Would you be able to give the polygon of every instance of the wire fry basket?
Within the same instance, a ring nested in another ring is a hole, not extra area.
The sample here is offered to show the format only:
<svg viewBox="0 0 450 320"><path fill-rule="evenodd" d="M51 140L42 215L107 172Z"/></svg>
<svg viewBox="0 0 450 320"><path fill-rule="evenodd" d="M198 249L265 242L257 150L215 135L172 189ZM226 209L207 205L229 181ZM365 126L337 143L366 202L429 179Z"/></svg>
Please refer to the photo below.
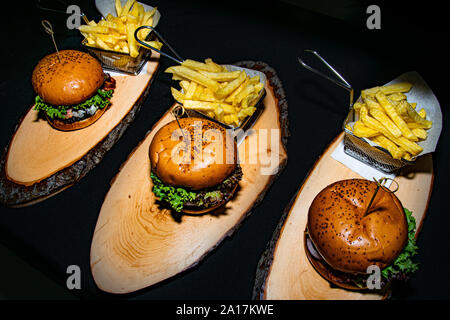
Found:
<svg viewBox="0 0 450 320"><path fill-rule="evenodd" d="M129 54L110 50L107 50L95 47L89 46L85 38L82 42L82 46L92 55L98 58L104 68L112 71L116 71L135 75L139 74L147 61L150 57L153 51L140 47L139 48L139 53L137 57L131 57ZM156 39L156 36L152 33L150 33L147 38L147 41Z"/></svg>
<svg viewBox="0 0 450 320"><path fill-rule="evenodd" d="M414 163L414 161L409 161L402 159L394 159L387 150L379 146L371 146L365 139L356 136L350 131L344 128L356 118L355 112L352 106L348 115L345 120L343 125L344 135L344 152L349 155L377 169L387 173L391 173L398 170L403 167Z"/></svg>
<svg viewBox="0 0 450 320"><path fill-rule="evenodd" d="M298 58L301 65L307 69L329 80L350 92L350 110L342 126L344 133L344 152L352 157L377 169L387 173L391 173L398 170L403 167L414 163L414 161L409 161L402 159L394 159L389 152L389 151L379 146L373 146L364 139L356 136L349 130L345 127L357 119L353 106L353 89L349 83L330 65L315 51L311 50L304 50L313 54L331 70L341 81L331 78L319 71L309 66L300 58Z"/></svg>

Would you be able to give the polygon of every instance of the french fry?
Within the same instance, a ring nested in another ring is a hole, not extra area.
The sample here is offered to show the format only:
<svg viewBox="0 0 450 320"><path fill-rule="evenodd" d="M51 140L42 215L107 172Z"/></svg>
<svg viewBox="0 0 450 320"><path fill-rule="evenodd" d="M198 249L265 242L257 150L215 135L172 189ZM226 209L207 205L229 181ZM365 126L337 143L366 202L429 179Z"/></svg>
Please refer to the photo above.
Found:
<svg viewBox="0 0 450 320"><path fill-rule="evenodd" d="M394 143L383 135L380 135L376 137L371 140L373 141L385 149L388 150L394 159L401 159L405 153L405 151L401 149Z"/></svg>
<svg viewBox="0 0 450 320"><path fill-rule="evenodd" d="M421 116L424 120L426 117L426 110L422 108L418 113L420 117Z"/></svg>
<svg viewBox="0 0 450 320"><path fill-rule="evenodd" d="M404 119L408 117L408 115L406 107L404 103L399 103L403 100L399 100L401 101L397 101L396 105L395 103L395 108L398 114Z"/></svg>
<svg viewBox="0 0 450 320"><path fill-rule="evenodd" d="M185 80L181 80L179 83L181 88L185 91L183 92L187 92L188 89L191 82L192 81Z"/></svg>
<svg viewBox="0 0 450 320"><path fill-rule="evenodd" d="M359 111L361 107L365 105L365 103L357 102L356 101L353 105L353 109L357 112Z"/></svg>
<svg viewBox="0 0 450 320"><path fill-rule="evenodd" d="M357 121L356 121L353 126L353 132L355 136L369 138L374 137L380 134L379 131L372 129L364 125L364 123L361 120Z"/></svg>
<svg viewBox="0 0 450 320"><path fill-rule="evenodd" d="M200 96L201 98L204 94L204 92L206 88L200 85L199 84L196 88L195 93L194 91L193 99L200 100Z"/></svg>
<svg viewBox="0 0 450 320"><path fill-rule="evenodd" d="M216 97L219 99L225 98L225 97L238 88L240 84L241 84L245 81L246 77L245 71L241 71L238 78L235 79L230 82L224 87L220 89L215 92Z"/></svg>
<svg viewBox="0 0 450 320"><path fill-rule="evenodd" d="M255 92L255 86L251 84L249 84L236 96L234 101L237 103L239 103L247 96Z"/></svg>
<svg viewBox="0 0 450 320"><path fill-rule="evenodd" d="M80 26L79 30L86 39L87 45L100 48L107 50L111 50L127 54L134 58L139 55L139 47L144 45L135 41L134 35L134 31L140 26L148 23L156 13L156 7L146 12L144 6L134 0L128 0L122 7L121 0L115 0L114 4L117 17L115 17L111 14L107 15L104 20L100 20L97 24L95 21L89 21L87 25ZM158 41L143 41L148 45L158 50L162 47L162 43ZM139 32L139 39L145 39L152 30L144 29ZM125 46L122 41L125 40ZM96 40L98 38L101 40Z"/></svg>
<svg viewBox="0 0 450 320"><path fill-rule="evenodd" d="M174 73L185 78L196 82L206 87L210 87L213 91L217 91L219 88L219 84L217 81L209 79L209 78L200 73L185 66L181 65L182 66L176 66L166 69L166 72Z"/></svg>
<svg viewBox="0 0 450 320"><path fill-rule="evenodd" d="M408 122L406 123L408 127L408 128L413 129L419 128L424 129L428 129L426 125L415 122Z"/></svg>
<svg viewBox="0 0 450 320"><path fill-rule="evenodd" d="M202 70L202 71L215 72L221 72L222 70L222 68L217 68L217 67L213 65L195 61L190 59L187 59L183 61L182 66L193 69L197 71Z"/></svg>
<svg viewBox="0 0 450 320"><path fill-rule="evenodd" d="M218 81L231 81L239 77L240 73L240 71L226 72L211 72L200 70L199 72L204 75L213 80Z"/></svg>
<svg viewBox="0 0 450 320"><path fill-rule="evenodd" d="M381 111L383 111L383 109L381 105L372 97L370 96L365 96L367 97L363 98L364 103L366 104L370 113L370 109L377 109Z"/></svg>
<svg viewBox="0 0 450 320"><path fill-rule="evenodd" d="M415 122L416 122L422 125L427 129L431 128L432 124L432 122L423 118L413 109L409 103L405 101L401 101L400 103L404 103L403 104L406 108L408 116Z"/></svg>
<svg viewBox="0 0 450 320"><path fill-rule="evenodd" d="M193 81L191 81L186 91L185 96L186 99L192 99L197 88L197 83Z"/></svg>
<svg viewBox="0 0 450 320"><path fill-rule="evenodd" d="M211 68L212 69L219 70L216 72L226 72L228 71L225 66L221 66L215 63L211 58L207 58L206 60L205 58L205 64L209 65Z"/></svg>
<svg viewBox="0 0 450 320"><path fill-rule="evenodd" d="M173 66L166 69L165 72L172 73L172 79L180 80L180 86L184 92L177 91L173 91L172 94L177 101L181 101L186 109L192 109L203 113L217 120L229 125L238 126L247 117L252 115L256 110L255 106L261 95L264 85L260 80L260 76L249 77L245 71L228 71L226 67L215 63L212 59L208 58L203 62L187 59L179 66Z"/></svg>
<svg viewBox="0 0 450 320"><path fill-rule="evenodd" d="M427 131L422 128L415 128L411 130L414 135L418 138L424 140L427 138Z"/></svg>
<svg viewBox="0 0 450 320"><path fill-rule="evenodd" d="M89 33L87 34L98 33L105 34L109 33L109 31L108 27L104 27L95 25L96 26L86 25L82 25L79 27L79 31L83 33Z"/></svg>
<svg viewBox="0 0 450 320"><path fill-rule="evenodd" d="M215 110L220 107L222 113L224 112L224 108L225 104L212 102L199 101L191 100L184 100L183 102L183 106L187 109L192 109L200 111L206 111ZM227 105L230 106L231 108L231 105Z"/></svg>
<svg viewBox="0 0 450 320"><path fill-rule="evenodd" d="M107 50L110 50L110 48L103 40L98 37L95 40L96 45L100 48Z"/></svg>
<svg viewBox="0 0 450 320"><path fill-rule="evenodd" d="M128 0L123 7L122 7L120 16L123 17L128 15L131 8L135 2L135 0Z"/></svg>
<svg viewBox="0 0 450 320"><path fill-rule="evenodd" d="M371 129L379 132L384 135L390 139L395 139L395 137L393 136L389 130L388 130L377 120L368 115L368 112L366 107L361 107L360 112L360 117L362 121L365 125Z"/></svg>
<svg viewBox="0 0 450 320"><path fill-rule="evenodd" d="M404 159L408 161L411 161L412 159L412 157L410 153L406 152L405 153L403 156L403 160Z"/></svg>
<svg viewBox="0 0 450 320"><path fill-rule="evenodd" d="M133 24L129 23L127 25L127 39L128 43L129 53L131 57L137 57L139 54L137 43L134 37L134 32L136 28L137 27Z"/></svg>
<svg viewBox="0 0 450 320"><path fill-rule="evenodd" d="M403 100L407 100L407 99L406 95L400 92L396 92L394 93L393 93L389 95L388 96L389 99L396 102Z"/></svg>
<svg viewBox="0 0 450 320"><path fill-rule="evenodd" d="M359 117L357 121L353 124L353 128L345 128L352 131L355 136L365 138L370 140L389 151L394 159L403 159L410 161L422 152L423 148L415 142L427 139L428 134L426 130L432 128L432 122L426 119L426 111L422 108L418 113L416 110L416 103L408 103L408 98L404 93L409 91L412 87L412 83L402 82L390 85L375 87L361 91L361 99L354 104L353 109Z"/></svg>
<svg viewBox="0 0 450 320"><path fill-rule="evenodd" d="M395 137L400 137L402 134L401 130L394 124L384 112L379 109L374 108L370 108L369 111L370 115L374 117L377 120Z"/></svg>
<svg viewBox="0 0 450 320"><path fill-rule="evenodd" d="M250 80L247 76L246 79L240 84L238 88L231 93L225 100L225 101L230 103L234 103L235 97L249 84L249 80Z"/></svg>
<svg viewBox="0 0 450 320"><path fill-rule="evenodd" d="M115 0L115 5L116 13L118 17L121 16L122 8L121 1L119 0Z"/></svg>
<svg viewBox="0 0 450 320"><path fill-rule="evenodd" d="M379 103L383 108L388 115L401 131L401 134L407 138L411 140L417 140L416 136L415 136L407 126L405 122L402 118L396 111L395 107L394 107L386 96L387 95L383 94L380 90L375 95L375 96Z"/></svg>
<svg viewBox="0 0 450 320"><path fill-rule="evenodd" d="M412 155L414 156L419 154L419 153L423 151L423 148L418 145L417 143L413 142L402 136L402 137L391 139L393 142L404 149Z"/></svg>
<svg viewBox="0 0 450 320"><path fill-rule="evenodd" d="M185 96L178 90L172 87L171 86L171 91L172 95L177 102L181 103L185 100Z"/></svg>
<svg viewBox="0 0 450 320"><path fill-rule="evenodd" d="M386 95L389 95L397 92L401 92L401 93L410 91L411 87L412 89L412 83L402 82L386 86L370 88L371 89L362 90L361 95L363 98L367 96L372 96L376 94L376 92L380 91Z"/></svg>

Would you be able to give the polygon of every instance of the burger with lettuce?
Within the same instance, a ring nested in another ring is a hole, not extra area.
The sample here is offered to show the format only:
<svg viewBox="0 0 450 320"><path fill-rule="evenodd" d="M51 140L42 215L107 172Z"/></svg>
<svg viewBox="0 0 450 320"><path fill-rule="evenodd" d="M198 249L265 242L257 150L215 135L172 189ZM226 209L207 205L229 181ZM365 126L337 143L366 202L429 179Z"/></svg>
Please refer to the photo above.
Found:
<svg viewBox="0 0 450 320"><path fill-rule="evenodd" d="M192 117L172 121L159 129L153 138L149 148L149 153L151 168L150 174L153 184L152 191L160 202L177 212L192 214L203 214L224 206L233 196L242 177L242 171L237 161L237 149L235 141L231 134L217 123L204 119Z"/></svg>
<svg viewBox="0 0 450 320"><path fill-rule="evenodd" d="M104 73L100 63L93 57L86 53L75 50L62 50L46 56L39 61L32 74L32 84L37 95L35 101L34 109L40 112L48 121L51 126L59 130L70 131L84 128L92 124L102 116L111 104L110 100L115 88L115 79Z"/></svg>
<svg viewBox="0 0 450 320"><path fill-rule="evenodd" d="M334 285L350 290L375 289L382 291L387 290L394 280L405 280L418 269L418 264L411 259L417 254L418 248L415 241L415 220L410 211L402 206L398 198L391 192L380 187L370 206L368 206L377 187L375 182L363 179L350 179L338 181L328 186L317 195L309 208L307 226L305 233L305 249L308 259L319 274ZM379 272L378 288L375 282L368 284L369 278L377 267Z"/></svg>

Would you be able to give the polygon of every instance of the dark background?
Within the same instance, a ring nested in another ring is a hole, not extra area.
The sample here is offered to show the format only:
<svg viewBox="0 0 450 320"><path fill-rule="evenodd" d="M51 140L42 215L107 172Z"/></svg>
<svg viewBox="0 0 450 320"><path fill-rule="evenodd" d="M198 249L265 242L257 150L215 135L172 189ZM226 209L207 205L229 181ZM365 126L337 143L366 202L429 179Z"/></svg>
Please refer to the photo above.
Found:
<svg viewBox="0 0 450 320"><path fill-rule="evenodd" d="M289 107L290 137L288 143L288 165L269 191L264 200L244 222L240 229L223 243L196 267L152 287L124 296L116 296L103 293L97 289L90 274L89 261L90 244L102 201L108 190L109 183L132 150L173 102L169 88L173 84L169 76L161 72L172 63L164 58L149 95L136 119L100 164L75 186L39 204L21 209L0 208L0 243L8 248L0 258L0 290L13 287L15 298L47 298L46 292L54 283L47 284L34 269L38 270L61 286L62 292L57 298L73 297L68 290L64 291L67 265L80 265L82 272L82 289L71 291L78 298L195 299L250 299L257 263L279 220L281 213L329 142L340 132L347 108L348 97L346 92L300 67L296 57L305 49L315 49L334 66L353 86L357 97L361 89L383 84L410 70L417 70L433 90L441 105L444 119L443 129L437 150L433 155L435 174L434 187L427 215L418 242L421 249L417 259L421 268L407 284L394 290L393 299L450 299L448 266L450 261L448 230L450 218L447 202L449 179L448 80L448 52L449 37L445 12L435 0L413 4L409 1L392 3L355 1L219 1L144 1L158 7L162 17L158 29L183 57L197 60L211 57L217 62L226 64L244 60L261 60L275 68L285 90ZM1 52L0 98L1 102L0 131L0 148L6 147L19 119L33 102L34 94L31 85L31 73L38 60L54 50L51 40L41 27L40 21L45 18L52 23L59 49L80 48L81 35L65 28L65 15L37 10L32 1L8 13L8 19L2 19L6 36ZM366 7L374 3L381 7L381 30L367 30L366 25ZM99 19L93 1L71 1L78 4L90 19ZM14 261L23 259L33 267L14 267Z"/></svg>

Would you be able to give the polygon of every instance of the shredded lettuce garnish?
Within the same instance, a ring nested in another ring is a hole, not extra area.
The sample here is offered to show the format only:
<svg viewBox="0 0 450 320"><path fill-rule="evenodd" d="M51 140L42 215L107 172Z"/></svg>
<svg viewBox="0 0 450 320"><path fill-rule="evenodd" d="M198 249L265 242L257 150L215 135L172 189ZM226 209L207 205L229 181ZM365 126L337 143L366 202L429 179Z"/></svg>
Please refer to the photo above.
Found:
<svg viewBox="0 0 450 320"><path fill-rule="evenodd" d="M109 105L113 92L113 90L106 91L99 89L95 95L80 104L67 106L55 106L45 103L42 98L38 95L35 100L35 105L33 109L42 112L46 113L48 117L52 119L57 118L64 119L68 109L77 110L90 108L93 104L100 109L102 109Z"/></svg>
<svg viewBox="0 0 450 320"><path fill-rule="evenodd" d="M408 240L407 244L404 249L392 264L382 270L382 275L385 279L389 280L395 278L399 279L403 279L407 278L409 274L416 272L418 269L418 263L414 263L411 258L416 255L418 251L418 247L416 244L415 237L416 223L415 219L412 215L412 212L405 208L404 209L408 225Z"/></svg>
<svg viewBox="0 0 450 320"><path fill-rule="evenodd" d="M166 185L151 171L151 177L154 185L153 190L154 194L162 201L167 201L172 208L177 212L181 212L183 208L185 202L192 201L196 199L197 195L195 192L189 191L183 188L179 187L175 187Z"/></svg>

